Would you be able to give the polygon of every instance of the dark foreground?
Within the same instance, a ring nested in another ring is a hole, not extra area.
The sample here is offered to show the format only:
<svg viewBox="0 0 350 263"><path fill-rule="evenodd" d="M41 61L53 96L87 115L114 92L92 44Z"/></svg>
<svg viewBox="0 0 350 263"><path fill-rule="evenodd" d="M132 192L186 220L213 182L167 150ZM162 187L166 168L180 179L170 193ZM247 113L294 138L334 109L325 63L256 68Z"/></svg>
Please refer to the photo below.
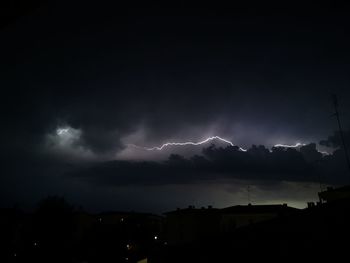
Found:
<svg viewBox="0 0 350 263"><path fill-rule="evenodd" d="M61 198L52 198L43 202L37 212L30 214L23 213L17 209L1 209L1 255L0 262L163 262L232 262L256 260L282 261L287 260L313 260L347 258L349 249L350 219L350 199L343 199L317 205L291 213L281 214L271 219L249 224L224 231L210 231L198 232L189 239L173 239L169 233L173 232L177 233L180 229L170 229L169 217L129 212L110 212L94 215L74 210ZM217 214L214 209L204 213L198 209L191 211L191 215L196 211L205 216L193 225L192 229L201 224L213 214L215 219ZM180 221L179 225L185 227L186 221Z"/></svg>

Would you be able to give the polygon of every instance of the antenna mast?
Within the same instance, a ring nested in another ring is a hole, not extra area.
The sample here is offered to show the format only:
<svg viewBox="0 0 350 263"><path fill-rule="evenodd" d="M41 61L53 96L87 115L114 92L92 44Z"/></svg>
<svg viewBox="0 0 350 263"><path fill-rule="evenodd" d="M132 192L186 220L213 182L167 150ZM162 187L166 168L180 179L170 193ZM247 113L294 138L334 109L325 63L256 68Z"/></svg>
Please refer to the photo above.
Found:
<svg viewBox="0 0 350 263"><path fill-rule="evenodd" d="M343 132L340 120L338 108L338 100L336 94L333 94L331 95L333 104L335 111L334 115L336 116L339 129L339 133L340 133L341 140L343 147L347 164L349 170L350 172L350 161L348 152L347 147L345 143L344 135Z"/></svg>

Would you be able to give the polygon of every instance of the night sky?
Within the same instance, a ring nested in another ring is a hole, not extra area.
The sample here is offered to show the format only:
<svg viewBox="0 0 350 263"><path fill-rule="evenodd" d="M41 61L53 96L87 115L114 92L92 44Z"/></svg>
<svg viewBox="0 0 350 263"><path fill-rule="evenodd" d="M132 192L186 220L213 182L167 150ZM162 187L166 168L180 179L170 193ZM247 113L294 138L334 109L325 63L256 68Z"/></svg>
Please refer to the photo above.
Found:
<svg viewBox="0 0 350 263"><path fill-rule="evenodd" d="M70 202L91 211L112 210L129 210L159 212L189 205L222 207L228 205L252 203L288 203L293 206L302 207L309 201L315 201L322 181L322 186L348 184L350 180L330 98L332 93L338 94L340 115L344 130L346 142L350 143L349 121L350 105L350 9L345 6L320 5L304 6L241 5L229 6L203 3L192 5L185 1L175 1L167 4L133 3L113 6L102 1L18 1L1 9L0 22L1 151L0 206L5 207L16 205L30 209L41 199L49 195L63 196ZM160 150L148 151L142 147L158 147L167 142L198 142L212 136L218 136L232 142L233 146L217 139L198 146L170 146ZM272 147L277 144L294 145L301 142L301 147L286 149ZM249 150L244 153L239 147Z"/></svg>

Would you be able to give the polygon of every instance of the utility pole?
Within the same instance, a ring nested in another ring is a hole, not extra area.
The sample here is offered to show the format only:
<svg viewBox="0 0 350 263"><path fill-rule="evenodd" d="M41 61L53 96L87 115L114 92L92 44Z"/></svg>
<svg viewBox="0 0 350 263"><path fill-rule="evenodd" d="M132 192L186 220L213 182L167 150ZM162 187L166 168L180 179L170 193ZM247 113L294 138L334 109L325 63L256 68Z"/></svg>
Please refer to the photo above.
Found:
<svg viewBox="0 0 350 263"><path fill-rule="evenodd" d="M343 132L340 120L338 108L338 100L336 94L332 94L332 100L335 111L334 115L336 116L338 124L340 136L344 151L347 164L350 173L350 161L348 152L347 147L345 141Z"/></svg>

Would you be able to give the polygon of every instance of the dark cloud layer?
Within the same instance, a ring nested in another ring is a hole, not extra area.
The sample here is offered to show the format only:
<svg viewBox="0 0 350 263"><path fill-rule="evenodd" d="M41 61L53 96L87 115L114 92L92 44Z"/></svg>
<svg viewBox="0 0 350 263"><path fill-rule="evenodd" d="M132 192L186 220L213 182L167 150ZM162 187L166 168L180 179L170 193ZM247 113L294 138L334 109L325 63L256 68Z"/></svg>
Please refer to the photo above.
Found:
<svg viewBox="0 0 350 263"><path fill-rule="evenodd" d="M316 148L316 144L312 143L301 147L300 150L281 148L273 148L271 152L263 146L253 146L246 152L240 151L238 147L230 146L224 148L213 145L203 149L203 156L196 155L188 159L176 154L170 155L167 161L161 162L145 162L113 161L102 163L88 169L81 170L73 175L85 180L95 183L103 184L111 186L134 185L159 185L193 183L197 183L208 180L212 181L226 179L242 179L246 180L259 181L263 184L273 184L273 182L289 181L294 182L321 182L327 184L341 184L349 181L349 172L345 164L342 150L335 151L333 155L323 156Z"/></svg>
<svg viewBox="0 0 350 263"><path fill-rule="evenodd" d="M343 147L343 143L341 137L341 135L339 131L335 131L332 135L328 136L328 138L320 141L320 145L323 145L329 147L336 148ZM350 131L343 131L343 134L344 142L348 148L350 145Z"/></svg>

